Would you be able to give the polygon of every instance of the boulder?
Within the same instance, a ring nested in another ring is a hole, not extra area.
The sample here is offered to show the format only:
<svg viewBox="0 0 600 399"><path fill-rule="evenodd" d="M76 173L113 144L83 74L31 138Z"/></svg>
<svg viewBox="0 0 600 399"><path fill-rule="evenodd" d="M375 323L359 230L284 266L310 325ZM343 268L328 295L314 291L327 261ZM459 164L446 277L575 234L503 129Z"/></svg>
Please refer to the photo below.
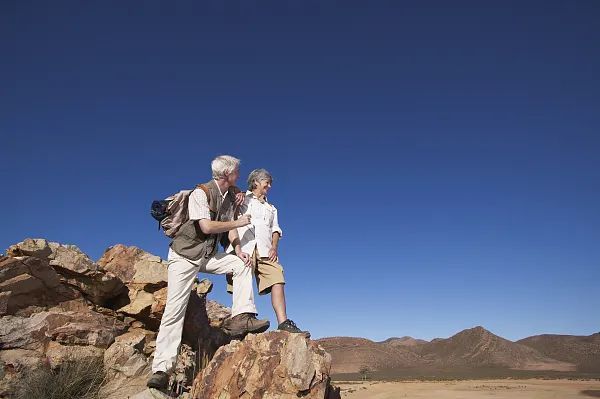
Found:
<svg viewBox="0 0 600 399"><path fill-rule="evenodd" d="M107 304L109 300L123 293L125 286L114 274L102 271L93 261L76 246L59 244L42 239L27 239L8 248L7 253L10 257L17 257L28 256L40 259L47 260L57 273L61 275L61 281L79 290L94 303L102 305Z"/></svg>
<svg viewBox="0 0 600 399"><path fill-rule="evenodd" d="M261 398L278 399L314 398L325 399L336 397L336 391L329 385L330 377L331 357L318 345L299 334L291 334L280 330L263 334L249 334L244 341L234 341L218 350L210 363L195 380L192 391L192 398L240 398L257 399Z"/></svg>
<svg viewBox="0 0 600 399"><path fill-rule="evenodd" d="M48 306L55 305L63 301L67 301L82 296L77 290L62 284L60 276L50 265L48 260L27 256L25 257L11 258L5 257L0 260L0 316L16 314L27 315L37 310L43 310Z"/></svg>
<svg viewBox="0 0 600 399"><path fill-rule="evenodd" d="M104 349L99 348L92 346L80 346L64 345L54 341L50 341L47 346L46 353L45 353L47 361L51 368L56 368L65 363L68 362L91 361L97 359L102 359L105 351Z"/></svg>
<svg viewBox="0 0 600 399"><path fill-rule="evenodd" d="M8 350L0 350L0 398L9 397L13 395L24 371L34 368L46 361L46 359L40 352L36 351L20 349L12 349Z"/></svg>
<svg viewBox="0 0 600 399"><path fill-rule="evenodd" d="M97 263L101 269L110 272L116 276L122 281L131 289L152 292L167 286L167 262L158 257L133 246L128 247L121 244L118 244L107 249Z"/></svg>
<svg viewBox="0 0 600 399"><path fill-rule="evenodd" d="M115 337L125 332L127 326L121 321L86 309L86 311L75 312L71 311L61 312L55 310L37 313L29 317L5 316L0 318L0 349L24 349L41 350L51 341L69 345L92 346L104 349L108 348L114 341Z"/></svg>

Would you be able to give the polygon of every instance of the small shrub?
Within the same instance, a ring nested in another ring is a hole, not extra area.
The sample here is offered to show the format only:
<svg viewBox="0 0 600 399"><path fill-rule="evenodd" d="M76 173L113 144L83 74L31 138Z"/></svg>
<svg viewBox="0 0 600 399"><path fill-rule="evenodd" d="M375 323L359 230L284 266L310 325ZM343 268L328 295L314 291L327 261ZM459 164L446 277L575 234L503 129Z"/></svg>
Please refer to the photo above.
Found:
<svg viewBox="0 0 600 399"><path fill-rule="evenodd" d="M98 398L98 392L105 380L105 373L103 367L103 363L101 359L95 359L91 360L76 360L66 362L54 371L48 366L44 366L24 372L24 377L17 388L16 399L94 399Z"/></svg>

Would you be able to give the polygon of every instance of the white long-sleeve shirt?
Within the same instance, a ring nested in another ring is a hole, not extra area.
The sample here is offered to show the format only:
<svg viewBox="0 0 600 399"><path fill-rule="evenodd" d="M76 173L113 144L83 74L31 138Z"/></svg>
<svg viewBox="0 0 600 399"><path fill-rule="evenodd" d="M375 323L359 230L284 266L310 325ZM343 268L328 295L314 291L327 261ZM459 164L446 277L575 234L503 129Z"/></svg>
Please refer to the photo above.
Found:
<svg viewBox="0 0 600 399"><path fill-rule="evenodd" d="M278 217L277 208L273 205L267 202L261 203L255 195L251 191L247 191L245 200L240 209L242 214L249 214L251 217L251 224L237 229L240 238L242 251L252 255L255 246L260 257L268 257L269 252L272 247L272 233L277 232L281 235L283 234L278 222Z"/></svg>

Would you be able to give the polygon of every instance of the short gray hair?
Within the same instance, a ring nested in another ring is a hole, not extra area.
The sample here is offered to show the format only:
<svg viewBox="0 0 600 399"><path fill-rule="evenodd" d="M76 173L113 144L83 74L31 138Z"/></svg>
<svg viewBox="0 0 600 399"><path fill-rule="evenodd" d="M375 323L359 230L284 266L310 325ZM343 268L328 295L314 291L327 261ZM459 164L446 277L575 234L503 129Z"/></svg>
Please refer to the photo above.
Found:
<svg viewBox="0 0 600 399"><path fill-rule="evenodd" d="M232 156L226 155L222 155L217 157L212 161L211 165L213 178L217 179L225 177L233 172L234 170L239 169L240 160Z"/></svg>
<svg viewBox="0 0 600 399"><path fill-rule="evenodd" d="M251 172L248 177L247 181L249 190L253 190L256 186L255 182L263 180L268 180L272 182L273 180L272 175L265 169L260 168L262 169L256 169Z"/></svg>

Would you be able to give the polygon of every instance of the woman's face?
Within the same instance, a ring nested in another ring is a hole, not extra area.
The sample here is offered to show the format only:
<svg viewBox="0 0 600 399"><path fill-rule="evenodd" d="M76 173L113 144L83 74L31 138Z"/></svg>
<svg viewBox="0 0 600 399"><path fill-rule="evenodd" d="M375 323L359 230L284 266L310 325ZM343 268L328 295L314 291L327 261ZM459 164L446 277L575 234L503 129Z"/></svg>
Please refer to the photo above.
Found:
<svg viewBox="0 0 600 399"><path fill-rule="evenodd" d="M262 196L266 196L266 195L271 187L271 181L272 180L265 179L257 181L257 185L258 195Z"/></svg>

